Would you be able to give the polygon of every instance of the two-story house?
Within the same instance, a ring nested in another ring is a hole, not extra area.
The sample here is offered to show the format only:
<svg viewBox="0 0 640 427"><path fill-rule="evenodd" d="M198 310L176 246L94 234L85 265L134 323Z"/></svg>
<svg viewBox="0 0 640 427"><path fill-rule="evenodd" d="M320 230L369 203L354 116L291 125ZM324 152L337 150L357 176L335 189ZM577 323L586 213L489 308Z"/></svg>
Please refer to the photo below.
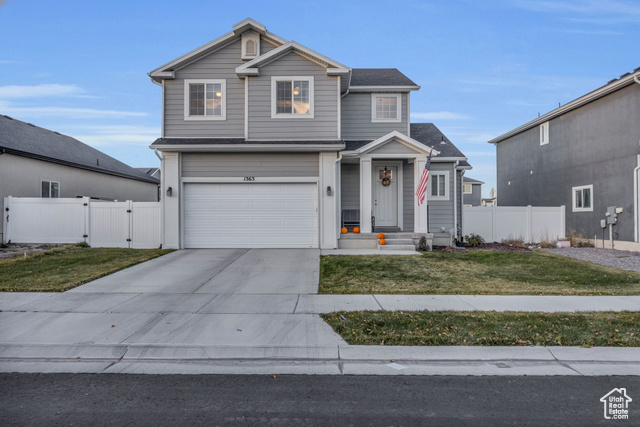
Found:
<svg viewBox="0 0 640 427"><path fill-rule="evenodd" d="M263 24L247 19L233 26L232 31L148 73L152 81L162 87L162 135L150 147L162 153L163 245L168 248L262 247L267 248L343 248L341 230L346 212L361 230L361 244L375 244L375 232L402 232L414 239L426 236L436 244L448 244L461 227L462 175L470 167L465 156L431 123L410 124L410 95L420 87L396 69L353 69L293 41L288 41L267 31ZM430 153L432 157L425 204L418 205L415 190Z"/></svg>
<svg viewBox="0 0 640 427"><path fill-rule="evenodd" d="M488 142L496 145L497 159L497 187L500 205L509 206L535 205L540 206L566 206L566 228L585 238L602 238L615 240L615 248L640 250L640 67L613 80L603 86L504 134ZM608 225L608 219L616 215L615 224Z"/></svg>
<svg viewBox="0 0 640 427"><path fill-rule="evenodd" d="M484 182L464 176L463 179L463 205L468 207L481 206L482 204L482 186Z"/></svg>

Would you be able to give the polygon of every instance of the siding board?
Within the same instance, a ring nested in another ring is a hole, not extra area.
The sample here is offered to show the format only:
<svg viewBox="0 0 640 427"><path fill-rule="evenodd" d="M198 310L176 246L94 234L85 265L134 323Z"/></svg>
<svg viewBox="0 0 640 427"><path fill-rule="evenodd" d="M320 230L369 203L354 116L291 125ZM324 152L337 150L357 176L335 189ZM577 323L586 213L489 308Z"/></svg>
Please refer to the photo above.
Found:
<svg viewBox="0 0 640 427"><path fill-rule="evenodd" d="M182 177L240 177L245 176L268 177L319 177L319 155L314 153L278 154L264 153L252 154L222 153L218 154L208 153L182 153Z"/></svg>
<svg viewBox="0 0 640 427"><path fill-rule="evenodd" d="M402 94L402 121L395 123L386 123L372 122L371 117L371 93L352 93L342 99L341 113L342 119L342 137L346 140L374 140L395 130L407 135L408 121L407 123L409 113L407 108L408 94Z"/></svg>

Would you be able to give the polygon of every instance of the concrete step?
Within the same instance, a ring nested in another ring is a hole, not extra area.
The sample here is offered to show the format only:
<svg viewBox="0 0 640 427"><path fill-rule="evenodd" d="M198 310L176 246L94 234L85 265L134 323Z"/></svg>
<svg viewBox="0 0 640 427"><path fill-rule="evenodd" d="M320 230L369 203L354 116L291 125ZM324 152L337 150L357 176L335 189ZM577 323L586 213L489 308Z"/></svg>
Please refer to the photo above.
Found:
<svg viewBox="0 0 640 427"><path fill-rule="evenodd" d="M378 249L385 251L395 251L393 250L402 251L415 251L416 247L412 244L410 245L378 245Z"/></svg>
<svg viewBox="0 0 640 427"><path fill-rule="evenodd" d="M400 239L392 238L394 239L386 238L386 245L413 245L413 240L411 239Z"/></svg>

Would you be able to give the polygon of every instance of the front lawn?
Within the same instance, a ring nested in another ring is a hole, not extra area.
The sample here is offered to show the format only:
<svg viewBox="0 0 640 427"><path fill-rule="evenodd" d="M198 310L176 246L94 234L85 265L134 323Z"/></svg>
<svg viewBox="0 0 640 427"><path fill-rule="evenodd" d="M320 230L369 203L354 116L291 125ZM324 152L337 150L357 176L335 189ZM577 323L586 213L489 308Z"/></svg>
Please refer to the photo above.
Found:
<svg viewBox="0 0 640 427"><path fill-rule="evenodd" d="M0 291L9 292L58 292L65 291L80 285L142 262L167 254L173 250L150 249L152 250L113 248L91 248L78 245L66 245L45 252L17 258L0 260Z"/></svg>
<svg viewBox="0 0 640 427"><path fill-rule="evenodd" d="M319 293L330 294L465 294L596 295L640 295L640 273L614 269L587 262L537 251L524 253L476 251L463 253L430 252L419 256L321 256L321 265Z"/></svg>
<svg viewBox="0 0 640 427"><path fill-rule="evenodd" d="M347 343L354 345L442 346L599 346L636 347L640 346L640 312L597 312L563 313L480 312L430 311L408 312L365 311L363 312L340 312L321 315Z"/></svg>

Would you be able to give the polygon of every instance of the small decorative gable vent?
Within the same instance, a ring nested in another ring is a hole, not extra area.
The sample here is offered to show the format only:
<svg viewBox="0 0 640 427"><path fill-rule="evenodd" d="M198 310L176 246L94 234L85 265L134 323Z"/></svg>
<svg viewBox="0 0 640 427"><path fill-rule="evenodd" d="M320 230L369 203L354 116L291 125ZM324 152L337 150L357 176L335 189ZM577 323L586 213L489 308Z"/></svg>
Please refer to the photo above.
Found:
<svg viewBox="0 0 640 427"><path fill-rule="evenodd" d="M258 33L252 31L248 31L243 33L241 38L242 48L242 59L250 60L260 56L260 37Z"/></svg>

